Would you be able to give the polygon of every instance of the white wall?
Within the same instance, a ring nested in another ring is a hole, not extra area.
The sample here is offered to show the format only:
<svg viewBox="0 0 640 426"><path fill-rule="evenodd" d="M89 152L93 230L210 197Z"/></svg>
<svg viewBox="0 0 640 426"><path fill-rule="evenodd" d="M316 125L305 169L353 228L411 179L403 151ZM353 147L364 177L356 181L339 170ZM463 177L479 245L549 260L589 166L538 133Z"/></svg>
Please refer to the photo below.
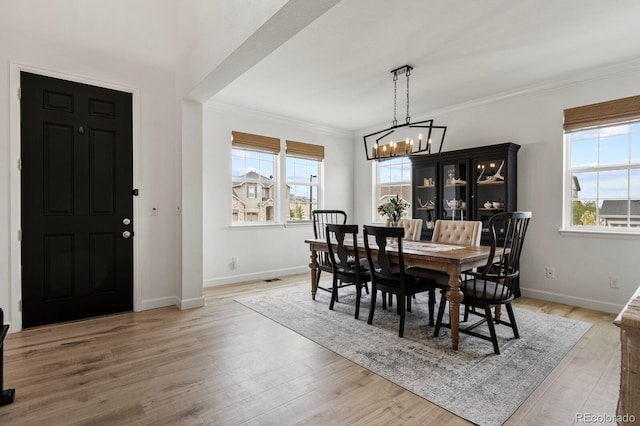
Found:
<svg viewBox="0 0 640 426"><path fill-rule="evenodd" d="M180 281L177 271L175 211L178 201L175 154L177 127L172 60L157 56L151 45L156 42L140 37L138 43L148 43L148 56L136 56L128 47L133 41L118 31L117 26L99 29L89 23L99 10L84 11L84 21L72 4L57 3L56 7L47 8L48 2L6 1L0 9L0 63L0 127L0 231L0 305L7 314L7 320L12 321L11 332L21 328L21 314L17 309L20 296L19 255L16 237L19 224L19 175L16 171L20 143L15 124L19 118L19 105L13 89L17 88L19 75L16 71L22 66L67 79L121 88L134 93L134 186L140 189L140 196L134 200L135 261L134 306L137 310L176 303L175 283ZM104 5L102 18L106 21L120 19L122 9L114 8L115 4ZM112 54L98 48L111 31L110 43L122 43L121 49L114 45ZM147 18L159 24L171 22L171 9L165 8L164 17ZM149 13L141 2L130 12L136 16ZM85 30L92 34L75 42L73 35L76 30ZM151 206L158 207L159 216L150 217ZM95 41L94 50L86 45L88 39ZM15 131L10 134L10 116ZM164 45L165 49L173 50L172 45Z"/></svg>
<svg viewBox="0 0 640 426"><path fill-rule="evenodd" d="M323 181L324 191L321 195L321 207L346 210L349 218L352 218L354 188L352 166L353 162L352 133L324 128L310 123L304 123L217 103L208 103L204 109L203 166L203 274L205 286L209 286L248 280L271 278L293 273L307 272L311 254L303 240L314 236L311 223L300 224L231 228L231 133L233 130L280 138L283 149L286 139L321 145L325 145L325 155ZM231 269L231 257L238 257L238 269ZM285 196L284 188L281 184L280 200Z"/></svg>
<svg viewBox="0 0 640 426"><path fill-rule="evenodd" d="M563 109L571 107L640 94L640 67L636 66L604 77L583 76L584 82L536 90L490 102L462 107L457 110L433 115L437 123L448 126L444 149L452 150L512 141L522 146L518 155L518 209L532 211L533 217L526 239L522 260L521 288L523 295L611 312L618 312L640 284L637 271L638 254L640 250L640 236L579 236L558 233L562 222L563 143ZM360 152L362 139L358 136L355 141L356 163L358 172L355 179L357 187L370 189L356 192L356 217L359 224L371 221L372 202L370 170ZM620 289L610 289L609 276L620 278ZM546 279L545 267L555 267L556 279Z"/></svg>
<svg viewBox="0 0 640 426"><path fill-rule="evenodd" d="M134 92L134 186L140 189L140 196L134 200L135 259L134 284L134 309L139 310L174 304L183 308L202 305L202 280L201 247L193 252L194 235L199 235L200 224L189 222L184 229L189 233L183 242L183 218L178 215L178 208L186 207L187 220L201 218L201 194L192 196L193 180L202 181L198 168L187 163L194 155L199 161L202 130L192 126L202 120L201 105L182 101L230 54L288 2L284 0L192 0L188 2L172 0L111 0L107 2L99 0L3 0L0 4L0 60L6 65L0 68L0 99L8 101L0 103L0 199L4 201L0 206L0 305L5 311L13 333L21 328L21 315L17 307L20 297L20 252L16 237L20 225L19 176L15 168L19 151L19 129L10 133L10 122L19 124L19 105L12 96L18 85L20 68L68 79ZM159 216L150 217L151 207L157 207ZM187 161L184 182L182 159ZM294 6L305 8L301 1Z"/></svg>

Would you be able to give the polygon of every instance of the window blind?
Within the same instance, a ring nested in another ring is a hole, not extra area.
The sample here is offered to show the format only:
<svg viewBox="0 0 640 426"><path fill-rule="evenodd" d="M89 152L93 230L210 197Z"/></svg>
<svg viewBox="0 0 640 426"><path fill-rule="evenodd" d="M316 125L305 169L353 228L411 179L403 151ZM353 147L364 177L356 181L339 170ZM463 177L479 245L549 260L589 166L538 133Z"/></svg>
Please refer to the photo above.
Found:
<svg viewBox="0 0 640 426"><path fill-rule="evenodd" d="M236 148L245 148L268 152L276 154L280 153L280 139L276 138L235 131L232 131L232 146Z"/></svg>
<svg viewBox="0 0 640 426"><path fill-rule="evenodd" d="M324 159L324 146L288 140L286 142L286 154L292 156L293 156L321 161Z"/></svg>
<svg viewBox="0 0 640 426"><path fill-rule="evenodd" d="M616 123L629 120L640 119L640 96L633 96L625 98L576 107L564 110L564 131L569 132L588 127L592 127Z"/></svg>

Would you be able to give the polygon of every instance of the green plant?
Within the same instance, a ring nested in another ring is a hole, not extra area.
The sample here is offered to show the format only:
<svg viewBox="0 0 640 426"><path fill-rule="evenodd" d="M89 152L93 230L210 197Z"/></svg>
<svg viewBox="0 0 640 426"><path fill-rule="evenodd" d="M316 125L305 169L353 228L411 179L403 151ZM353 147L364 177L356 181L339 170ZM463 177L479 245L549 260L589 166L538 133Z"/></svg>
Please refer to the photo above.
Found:
<svg viewBox="0 0 640 426"><path fill-rule="evenodd" d="M388 217L393 227L397 227L399 219L403 216L404 211L409 207L409 204L403 199L396 195L396 197L390 199L386 202L379 205L377 211L382 215Z"/></svg>
<svg viewBox="0 0 640 426"><path fill-rule="evenodd" d="M572 210L572 221L573 225L596 226L596 203L593 201L588 201L584 202L578 201L573 201Z"/></svg>

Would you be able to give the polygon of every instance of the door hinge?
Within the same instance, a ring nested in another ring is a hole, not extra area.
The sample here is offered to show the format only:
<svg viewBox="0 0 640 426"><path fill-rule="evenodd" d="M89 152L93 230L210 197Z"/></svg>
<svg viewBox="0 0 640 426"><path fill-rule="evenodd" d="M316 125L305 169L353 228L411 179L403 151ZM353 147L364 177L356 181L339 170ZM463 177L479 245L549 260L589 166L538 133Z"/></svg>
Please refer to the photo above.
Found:
<svg viewBox="0 0 640 426"><path fill-rule="evenodd" d="M21 312L22 312L22 300L19 300L18 303L18 311Z"/></svg>
<svg viewBox="0 0 640 426"><path fill-rule="evenodd" d="M17 232L17 238L20 243L22 240L22 231L20 228Z"/></svg>
<svg viewBox="0 0 640 426"><path fill-rule="evenodd" d="M21 87L18 87L17 91L17 95L20 100L21 100Z"/></svg>
<svg viewBox="0 0 640 426"><path fill-rule="evenodd" d="M23 163L21 158L19 158L17 164L18 170L21 171L22 171L22 169Z"/></svg>

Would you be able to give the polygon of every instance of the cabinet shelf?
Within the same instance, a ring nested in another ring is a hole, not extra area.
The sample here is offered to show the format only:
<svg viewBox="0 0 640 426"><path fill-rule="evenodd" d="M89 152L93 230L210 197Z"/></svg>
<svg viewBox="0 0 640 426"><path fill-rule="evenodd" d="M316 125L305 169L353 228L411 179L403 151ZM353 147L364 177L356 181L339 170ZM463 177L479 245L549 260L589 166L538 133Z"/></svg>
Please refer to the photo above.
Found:
<svg viewBox="0 0 640 426"><path fill-rule="evenodd" d="M517 211L517 154L520 146L512 143L497 144L444 152L434 156L409 156L412 163L412 216L426 221L447 220L458 219L462 215L464 219L482 221L483 227L487 227L491 217L503 211ZM485 208L484 204L487 200L504 202L501 208ZM453 199L466 202L465 208L451 207L446 203ZM431 238L433 229L423 228L421 238L427 240ZM490 244L489 235L483 234L481 244ZM428 199L435 204L426 206L421 202ZM498 168L501 171L495 180Z"/></svg>

